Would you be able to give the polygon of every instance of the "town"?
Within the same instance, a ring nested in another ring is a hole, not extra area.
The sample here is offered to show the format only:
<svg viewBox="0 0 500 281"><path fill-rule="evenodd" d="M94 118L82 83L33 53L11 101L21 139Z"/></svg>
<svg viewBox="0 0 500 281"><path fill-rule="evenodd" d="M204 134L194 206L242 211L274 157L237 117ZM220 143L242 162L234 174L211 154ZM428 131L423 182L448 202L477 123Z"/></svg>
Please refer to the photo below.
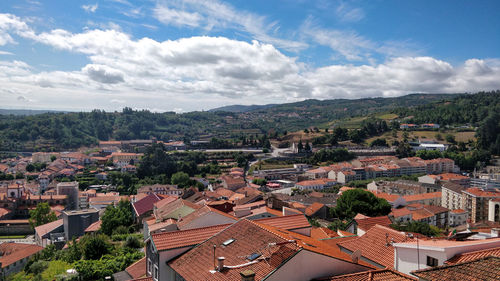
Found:
<svg viewBox="0 0 500 281"><path fill-rule="evenodd" d="M458 271L466 277L471 267L490 268L494 274L500 252L500 159L495 158L480 171L464 174L454 160L441 157L426 160L416 156L398 158L395 150L373 147L322 148L295 142L288 148L277 148L276 140L265 142L269 148L212 149L199 146L210 142L157 141L153 140L100 141L97 146L71 152L35 152L30 155L2 159L1 164L1 218L0 222L2 274L10 280L43 271L48 267L58 267L60 280L108 280L218 280L225 278L248 280L343 280L350 277L379 276L393 280L417 280ZM324 155L326 150L335 154L334 160L351 159L322 165L303 160L305 155ZM413 153L425 157L435 152L442 153L449 145L413 145ZM160 174L168 175L170 181L158 178ZM292 267L300 263L300 270ZM401 130L409 129L401 124Z"/></svg>

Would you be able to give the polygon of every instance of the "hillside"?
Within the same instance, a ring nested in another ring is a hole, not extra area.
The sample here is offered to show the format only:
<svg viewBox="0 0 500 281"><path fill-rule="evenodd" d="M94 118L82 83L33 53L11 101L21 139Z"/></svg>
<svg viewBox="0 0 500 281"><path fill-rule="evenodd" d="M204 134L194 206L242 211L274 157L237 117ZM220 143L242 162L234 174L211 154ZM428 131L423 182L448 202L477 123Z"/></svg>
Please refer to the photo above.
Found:
<svg viewBox="0 0 500 281"><path fill-rule="evenodd" d="M60 150L95 144L99 140L115 139L119 140L155 138L166 141L173 139L209 139L213 137L228 139L238 139L243 136L253 136L271 132L295 131L310 127L325 128L347 118L391 111L401 107L410 108L421 105L452 100L462 95L434 94L413 94L395 98L369 98L354 100L341 99L337 100L308 100L300 102L277 105L270 108L259 108L252 111L239 113L229 112L193 112L178 114L172 112L154 113L145 110L135 111L127 107L121 112L107 112L96 110L90 112L68 113L47 113L29 116L0 115L0 151L34 151L51 149Z"/></svg>
<svg viewBox="0 0 500 281"><path fill-rule="evenodd" d="M277 106L277 104L267 104L265 105L232 105L220 107L208 110L210 111L208 112L231 112L235 113L248 112L263 109L269 108Z"/></svg>

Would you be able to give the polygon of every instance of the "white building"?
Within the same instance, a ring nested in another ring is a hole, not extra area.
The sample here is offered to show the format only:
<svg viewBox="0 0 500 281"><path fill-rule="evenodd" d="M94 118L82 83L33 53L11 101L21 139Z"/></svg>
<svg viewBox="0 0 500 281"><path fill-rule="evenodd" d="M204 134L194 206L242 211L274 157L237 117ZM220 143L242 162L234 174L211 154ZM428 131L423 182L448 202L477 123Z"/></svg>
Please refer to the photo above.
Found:
<svg viewBox="0 0 500 281"><path fill-rule="evenodd" d="M462 209L454 209L456 210L451 210L449 213L449 225L453 227L456 226L464 225L467 221L468 216L468 212Z"/></svg>
<svg viewBox="0 0 500 281"><path fill-rule="evenodd" d="M441 266L446 261L458 254L486 249L491 248L500 247L500 238L495 238L491 239L466 241L438 240L419 240L415 242L394 243L395 254L394 267L397 271L408 274L412 271L426 268L432 266Z"/></svg>

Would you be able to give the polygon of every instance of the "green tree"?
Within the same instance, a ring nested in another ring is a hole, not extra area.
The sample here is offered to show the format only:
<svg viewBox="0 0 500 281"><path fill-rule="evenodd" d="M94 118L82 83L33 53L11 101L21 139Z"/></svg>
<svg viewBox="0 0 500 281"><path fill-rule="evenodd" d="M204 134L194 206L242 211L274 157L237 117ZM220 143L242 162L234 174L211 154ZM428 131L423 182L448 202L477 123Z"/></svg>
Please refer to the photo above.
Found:
<svg viewBox="0 0 500 281"><path fill-rule="evenodd" d="M409 221L411 222L403 223L405 224L401 223L392 224L391 227L399 231L418 233L428 236L428 237L437 236L441 231L436 227L423 222L415 221Z"/></svg>
<svg viewBox="0 0 500 281"><path fill-rule="evenodd" d="M173 174L171 179L171 183L175 185L177 185L181 188L189 187L190 183L190 178L188 174L183 172L178 172L174 174Z"/></svg>
<svg viewBox="0 0 500 281"><path fill-rule="evenodd" d="M368 191L361 189L354 189L343 192L337 201L337 205L333 210L335 216L336 216L340 219L349 219L353 218L356 214L360 213L367 216L380 216L387 215L391 210L391 205L384 199L378 198L372 193Z"/></svg>
<svg viewBox="0 0 500 281"><path fill-rule="evenodd" d="M446 141L451 144L455 144L456 142L456 141L454 136L450 134L447 134L445 138Z"/></svg>
<svg viewBox="0 0 500 281"><path fill-rule="evenodd" d="M370 147L378 147L382 146L387 147L388 145L385 138L378 138L374 140L370 143Z"/></svg>
<svg viewBox="0 0 500 281"><path fill-rule="evenodd" d="M266 179L256 178L252 180L252 183L258 185L263 186L267 184L267 180Z"/></svg>
<svg viewBox="0 0 500 281"><path fill-rule="evenodd" d="M30 226L34 229L35 227L55 221L57 218L56 214L52 211L51 210L49 204L45 202L41 203L39 203L35 209L29 211L30 216L29 221Z"/></svg>
<svg viewBox="0 0 500 281"><path fill-rule="evenodd" d="M113 232L113 230L120 226L128 226L132 225L133 221L132 214L132 209L130 201L126 200L121 200L116 207L111 205L107 207L101 219L102 223L101 226L101 230L104 234L111 235Z"/></svg>
<svg viewBox="0 0 500 281"><path fill-rule="evenodd" d="M341 230L345 230L347 225L345 223L338 219L337 219L328 225L328 228L334 231Z"/></svg>
<svg viewBox="0 0 500 281"><path fill-rule="evenodd" d="M104 255L111 253L113 247L110 241L108 236L101 234L96 235L92 234L90 235L86 235L81 238L79 243L82 250L83 258L89 260L98 260Z"/></svg>

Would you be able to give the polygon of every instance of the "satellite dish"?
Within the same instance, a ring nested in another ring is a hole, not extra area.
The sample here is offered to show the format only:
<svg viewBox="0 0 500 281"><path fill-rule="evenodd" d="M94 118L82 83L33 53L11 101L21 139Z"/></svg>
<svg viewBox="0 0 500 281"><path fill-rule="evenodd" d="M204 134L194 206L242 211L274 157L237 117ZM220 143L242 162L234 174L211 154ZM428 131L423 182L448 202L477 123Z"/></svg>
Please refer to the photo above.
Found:
<svg viewBox="0 0 500 281"><path fill-rule="evenodd" d="M361 250L357 249L359 250L355 250L351 255L351 258L353 262L357 263L358 261L361 256Z"/></svg>

